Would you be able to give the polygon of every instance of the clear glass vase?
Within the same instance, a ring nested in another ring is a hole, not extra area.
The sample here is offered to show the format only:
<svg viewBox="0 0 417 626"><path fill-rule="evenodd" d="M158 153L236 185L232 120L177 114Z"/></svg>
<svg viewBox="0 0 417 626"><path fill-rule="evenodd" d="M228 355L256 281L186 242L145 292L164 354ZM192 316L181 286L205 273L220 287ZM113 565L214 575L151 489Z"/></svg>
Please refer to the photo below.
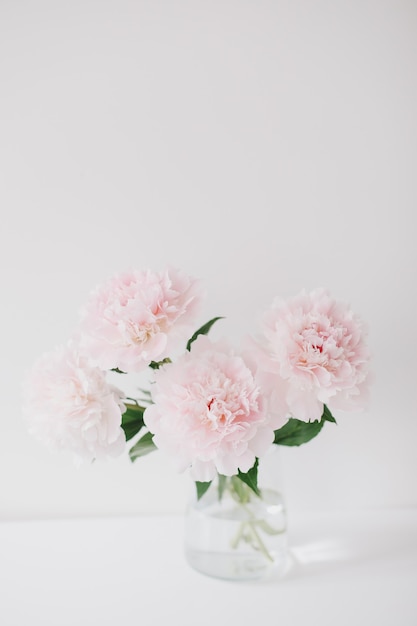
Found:
<svg viewBox="0 0 417 626"><path fill-rule="evenodd" d="M258 477L259 496L247 485L236 476L216 478L202 497L198 501L196 491L193 491L185 514L185 553L187 561L195 570L213 577L230 580L246 580L262 578L272 573L280 574L285 571L287 559L286 513L282 491L282 480L278 446L274 445L268 453L259 460Z"/></svg>

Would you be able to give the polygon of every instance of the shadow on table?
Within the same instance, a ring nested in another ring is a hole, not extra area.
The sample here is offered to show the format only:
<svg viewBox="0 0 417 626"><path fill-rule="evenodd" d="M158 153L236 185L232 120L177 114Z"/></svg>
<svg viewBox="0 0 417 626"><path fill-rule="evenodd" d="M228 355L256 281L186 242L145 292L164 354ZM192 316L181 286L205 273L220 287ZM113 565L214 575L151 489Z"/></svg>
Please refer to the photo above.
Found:
<svg viewBox="0 0 417 626"><path fill-rule="evenodd" d="M290 538L287 561L281 570L271 576L270 580L290 580L313 576L315 577L368 564L373 565L380 560L382 565L386 565L386 561L406 558L417 562L417 531L415 523L397 526L392 524L378 524L376 528L369 525L354 524L346 529L338 529L334 532L311 530L305 530L297 536Z"/></svg>

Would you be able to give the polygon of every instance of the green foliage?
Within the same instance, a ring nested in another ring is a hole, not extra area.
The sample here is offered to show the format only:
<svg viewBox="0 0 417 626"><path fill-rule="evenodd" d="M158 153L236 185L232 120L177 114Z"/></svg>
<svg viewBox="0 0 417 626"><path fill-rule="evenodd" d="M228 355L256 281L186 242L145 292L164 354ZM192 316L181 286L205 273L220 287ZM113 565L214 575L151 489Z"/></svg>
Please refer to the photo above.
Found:
<svg viewBox="0 0 417 626"><path fill-rule="evenodd" d="M256 459L253 467L247 472L243 474L239 469L237 474L238 479L247 485L255 494L259 496L261 495L257 484L258 472L258 459Z"/></svg>
<svg viewBox="0 0 417 626"><path fill-rule="evenodd" d="M130 450L129 455L132 462L138 458L144 456L157 449L153 441L153 434L149 432L145 433Z"/></svg>
<svg viewBox="0 0 417 626"><path fill-rule="evenodd" d="M168 357L158 362L152 361L149 365L149 367L152 369L159 369L162 365L173 362Z"/></svg>
<svg viewBox="0 0 417 626"><path fill-rule="evenodd" d="M227 477L220 474L218 476L218 499L221 500L226 489L229 488L230 492L238 502L243 503L249 502L250 500L251 491L255 493L258 496L262 495L257 485L258 469L258 459L256 459L253 467L248 472L244 473L238 470L238 474L231 477ZM200 482L196 481L197 497L198 500L206 493L212 482Z"/></svg>
<svg viewBox="0 0 417 626"><path fill-rule="evenodd" d="M200 335L207 335L211 328L217 320L224 319L223 317L215 317L205 324L198 329L192 336L187 343L186 347L187 351L190 351L191 345L197 338Z"/></svg>
<svg viewBox="0 0 417 626"><path fill-rule="evenodd" d="M195 481L196 488L197 492L197 499L200 500L202 496L206 493L209 488L211 484L211 481L207 482L205 482Z"/></svg>
<svg viewBox="0 0 417 626"><path fill-rule="evenodd" d="M275 431L274 443L276 444L290 446L298 446L309 441L318 435L324 425L324 421L305 422L291 417L286 424L281 428Z"/></svg>
<svg viewBox="0 0 417 626"><path fill-rule="evenodd" d="M127 410L123 413L121 426L125 433L126 441L128 441L134 437L141 429L144 426L143 415L145 408L136 403L134 404L125 404Z"/></svg>
<svg viewBox="0 0 417 626"><path fill-rule="evenodd" d="M335 419L326 405L324 405L324 408L322 416L322 421L328 421L333 423L337 423Z"/></svg>
<svg viewBox="0 0 417 626"><path fill-rule="evenodd" d="M311 422L306 422L291 417L286 424L275 432L274 444L290 446L299 446L311 440L319 434L323 427L326 421L336 423L336 421L326 405L324 405L324 409L320 421L316 420Z"/></svg>

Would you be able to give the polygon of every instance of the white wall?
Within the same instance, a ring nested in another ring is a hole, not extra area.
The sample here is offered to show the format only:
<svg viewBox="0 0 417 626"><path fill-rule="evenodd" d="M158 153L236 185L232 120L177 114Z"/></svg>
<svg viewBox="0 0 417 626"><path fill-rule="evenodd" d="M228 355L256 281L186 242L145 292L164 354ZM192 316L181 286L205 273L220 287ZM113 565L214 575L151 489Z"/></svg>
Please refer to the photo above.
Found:
<svg viewBox="0 0 417 626"><path fill-rule="evenodd" d="M301 449L283 449L287 499L292 509L417 506L416 287L416 243L412 215L416 205L417 109L417 4L412 1L242 1L126 0L53 2L1 0L0 7L0 130L1 274L0 519L183 510L190 478L171 474L159 453L131 464L126 457L76 470L69 456L54 456L27 435L20 414L20 384L37 355L65 341L90 290L114 272L130 267L159 269L171 263L203 279L209 295L202 321L219 314L227 317L215 331L235 338L254 329L258 313L277 295L292 296L302 288L327 287L336 297L347 301L369 323L374 379L371 409L365 413L337 414L338 426L328 425L317 439Z"/></svg>

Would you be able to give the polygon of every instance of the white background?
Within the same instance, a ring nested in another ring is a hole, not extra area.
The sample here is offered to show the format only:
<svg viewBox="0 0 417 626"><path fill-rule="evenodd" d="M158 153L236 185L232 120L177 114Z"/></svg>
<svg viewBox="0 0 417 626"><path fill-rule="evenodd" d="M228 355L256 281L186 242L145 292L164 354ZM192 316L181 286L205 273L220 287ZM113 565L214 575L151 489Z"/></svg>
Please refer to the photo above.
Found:
<svg viewBox="0 0 417 626"><path fill-rule="evenodd" d="M412 1L240 1L128 0L52 2L0 0L0 239L1 271L0 520L182 511L190 483L187 475L174 475L158 453L131 464L127 457L75 470L70 456L55 456L27 435L20 413L21 382L38 355L67 340L89 291L111 274L129 267L160 269L170 263L203 280L208 296L201 323L216 315L227 316L212 333L237 339L254 330L259 315L276 295L291 296L303 288L327 287L336 298L349 302L368 324L374 381L370 408L365 413L337 414L338 426L328 424L317 439L299 449L284 449L282 456L288 504L291 509L402 508L417 506L416 263L415 229L417 133L417 4Z"/></svg>

